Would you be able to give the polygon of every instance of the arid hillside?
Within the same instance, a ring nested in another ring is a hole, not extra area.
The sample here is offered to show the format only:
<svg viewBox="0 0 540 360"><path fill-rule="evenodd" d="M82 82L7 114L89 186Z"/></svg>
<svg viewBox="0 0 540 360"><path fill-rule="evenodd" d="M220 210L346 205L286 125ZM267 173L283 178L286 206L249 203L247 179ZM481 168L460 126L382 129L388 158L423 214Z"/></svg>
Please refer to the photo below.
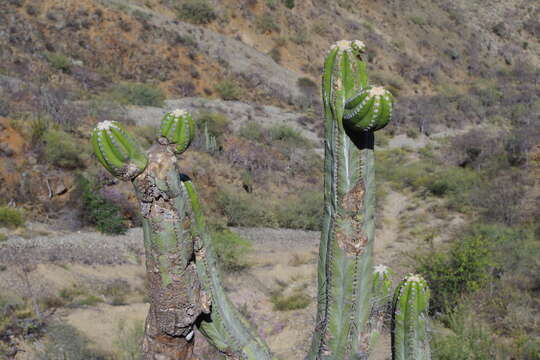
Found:
<svg viewBox="0 0 540 360"><path fill-rule="evenodd" d="M315 307L315 261L323 206L323 130L320 88L322 61L331 44L342 39L364 40L371 83L385 86L396 98L392 123L376 135L377 177L377 207L376 262L393 266L396 280L408 272L421 272L432 286L433 344L435 359L540 359L540 277L540 5L531 0L410 0L0 0L0 359L140 359L137 345L147 304L138 206L130 185L113 178L98 164L89 144L91 130L100 120L120 120L145 148L155 140L160 119L168 111L184 107L193 113L198 131L191 149L182 156L180 168L196 182L226 274L228 293L282 359L301 359L307 345ZM387 359L389 338L386 330L376 359ZM105 330L89 325L90 319L101 319Z"/></svg>

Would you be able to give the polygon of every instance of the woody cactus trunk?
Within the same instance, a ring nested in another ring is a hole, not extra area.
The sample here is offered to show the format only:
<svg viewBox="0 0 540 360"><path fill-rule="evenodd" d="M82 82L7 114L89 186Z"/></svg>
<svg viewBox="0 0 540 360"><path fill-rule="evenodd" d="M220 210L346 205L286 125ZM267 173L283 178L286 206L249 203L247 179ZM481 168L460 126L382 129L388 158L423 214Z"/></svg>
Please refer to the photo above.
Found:
<svg viewBox="0 0 540 360"><path fill-rule="evenodd" d="M180 155L186 151L194 137L195 127L191 115L185 110L175 110L162 118L160 136L145 153L118 122L107 121L99 124L93 131L92 140L97 158L109 172L120 179L132 182L139 201L143 223L147 274L151 304L146 323L143 350L145 360L195 360L194 347L201 340L207 341L228 359L269 360L274 358L265 342L256 335L247 321L229 301L222 287L212 243L201 208L195 186L187 175L181 173ZM384 311L389 303L390 272L383 266L373 271L374 212L375 206L374 153L374 131L383 128L391 118L393 97L381 87L372 87L368 81L366 65L362 58L364 44L360 41L340 41L331 48L324 62L323 89L325 144L324 214L318 266L318 310L311 346L306 360L367 359L384 324ZM412 360L420 353L425 360L429 357L427 335L427 303L429 296L425 282L415 287L409 282L399 287L394 298L394 309L397 316L394 328L400 332L393 342L399 349L393 349L393 358ZM418 334L425 335L422 341L409 341ZM424 296L422 302L415 302L419 294Z"/></svg>

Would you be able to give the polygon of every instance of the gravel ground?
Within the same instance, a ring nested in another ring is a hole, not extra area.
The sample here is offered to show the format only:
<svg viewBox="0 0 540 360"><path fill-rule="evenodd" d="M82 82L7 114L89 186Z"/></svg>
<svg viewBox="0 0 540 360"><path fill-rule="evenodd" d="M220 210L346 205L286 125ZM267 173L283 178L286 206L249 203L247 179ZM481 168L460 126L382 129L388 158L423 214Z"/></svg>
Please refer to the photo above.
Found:
<svg viewBox="0 0 540 360"><path fill-rule="evenodd" d="M89 265L114 265L134 263L136 258L144 255L142 228L135 228L129 230L125 235L111 236L96 232L84 231L48 236L39 236L28 239L20 237L12 237L8 240L0 244L0 263L9 264L25 262L40 263L56 262L63 263L77 263ZM270 247L274 249L284 249L299 250L317 245L320 237L320 232L283 229L253 228L233 228L232 230L252 241L255 247Z"/></svg>
<svg viewBox="0 0 540 360"><path fill-rule="evenodd" d="M40 236L29 239L14 237L0 244L0 263L5 264L20 263L25 261L35 263L45 263L50 262L110 265L133 263L133 257L143 254L142 228L135 228L128 231L125 235L113 236L106 235L96 232L81 231L67 234L50 236Z"/></svg>

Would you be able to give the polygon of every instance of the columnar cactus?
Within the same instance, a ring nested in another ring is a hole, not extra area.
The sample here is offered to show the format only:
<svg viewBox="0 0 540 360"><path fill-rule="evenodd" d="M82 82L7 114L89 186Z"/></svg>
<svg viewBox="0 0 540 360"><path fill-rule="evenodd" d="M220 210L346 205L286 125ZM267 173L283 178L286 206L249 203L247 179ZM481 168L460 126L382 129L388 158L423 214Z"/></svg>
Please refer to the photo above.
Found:
<svg viewBox="0 0 540 360"><path fill-rule="evenodd" d="M186 150L192 140L195 128L191 115L182 109L164 115L161 126L161 137L145 154L120 124L108 121L98 124L93 133L92 138L95 153L98 159L111 174L123 180L131 180L140 203L143 224L147 274L151 303L146 323L143 347L144 359L192 359L196 331L201 331L214 346L232 359L271 359L270 352L264 342L250 331L248 323L234 308L226 297L221 284L211 243L194 186L188 177L180 173L175 156Z"/></svg>
<svg viewBox="0 0 540 360"><path fill-rule="evenodd" d="M393 301L392 342L392 356L393 360L430 360L430 356L429 335L428 331L429 323L428 312L430 292L426 282L420 275L409 275L403 280L396 289Z"/></svg>
<svg viewBox="0 0 540 360"><path fill-rule="evenodd" d="M109 172L120 179L132 181L140 204L143 223L146 264L151 304L146 324L143 348L144 360L191 360L199 332L228 359L269 360L273 358L266 344L250 330L250 326L226 297L220 279L211 240L194 186L188 176L179 173L176 157L187 150L194 136L195 126L190 114L183 110L174 110L162 119L160 136L145 154L121 125L114 122L103 122L93 131L92 140L97 158ZM387 268L378 265L373 273L372 257L374 236L375 183L374 178L374 131L381 129L390 121L392 110L392 96L387 90L369 85L365 62L360 57L366 46L360 41L338 41L330 50L324 62L323 93L325 132L325 155L324 216L319 255L318 276L319 283L317 320L310 350L306 359L313 360L367 359L377 337L381 331L391 282ZM394 344L401 345L403 341L422 333L427 305L426 297L414 309L411 294L417 294L420 288L426 293L425 283L414 285L417 278L411 277L408 282L402 284L394 302L396 312ZM417 360L416 356L427 352L415 348L425 343L412 345L415 349L405 349L397 360ZM374 308L378 309L375 317L369 317Z"/></svg>
<svg viewBox="0 0 540 360"><path fill-rule="evenodd" d="M373 131L382 127L382 123L371 127L373 111L359 111L345 123L345 116L348 104L373 108L378 89L367 103L356 100L360 94L370 94L366 65L360 56L366 47L361 41L340 41L330 49L324 63L323 86L323 97L325 116L325 210L319 256L319 298L316 330L313 338L309 359L344 359L367 354L370 348L369 341L371 337L367 321L371 309L370 305L372 277L372 256L374 225L375 194L373 144ZM365 128L350 126L366 123Z"/></svg>

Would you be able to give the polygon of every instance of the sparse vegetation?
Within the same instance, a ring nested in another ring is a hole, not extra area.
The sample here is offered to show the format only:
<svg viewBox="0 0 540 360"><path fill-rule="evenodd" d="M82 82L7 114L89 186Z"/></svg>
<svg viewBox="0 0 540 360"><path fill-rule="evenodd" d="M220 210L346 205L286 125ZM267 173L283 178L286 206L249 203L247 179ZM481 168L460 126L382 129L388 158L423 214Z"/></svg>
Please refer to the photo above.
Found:
<svg viewBox="0 0 540 360"><path fill-rule="evenodd" d="M154 106L158 107L162 106L165 96L159 88L147 84L137 83L129 83L125 82L125 83L116 84L112 89L112 91L106 96L110 96L110 99L121 104L127 104L143 106Z"/></svg>
<svg viewBox="0 0 540 360"><path fill-rule="evenodd" d="M47 327L47 341L43 350L37 348L36 355L36 360L55 360L59 359L82 360L104 360L108 357L104 354L92 349L90 340L83 335L73 326L63 323L53 323Z"/></svg>
<svg viewBox="0 0 540 360"><path fill-rule="evenodd" d="M100 195L99 191L99 187L86 177L80 176L77 180L77 190L80 195L81 200L82 212L84 220L93 225L101 232L109 234L124 234L127 230L126 219L121 215L120 208L110 200Z"/></svg>
<svg viewBox="0 0 540 360"><path fill-rule="evenodd" d="M69 169L79 169L84 167L84 163L80 146L76 142L74 138L70 134L60 130L49 129L42 135L45 145L43 151L45 161L59 167ZM36 132L33 131L32 136L38 136Z"/></svg>
<svg viewBox="0 0 540 360"><path fill-rule="evenodd" d="M215 89L216 91L222 99L227 101L234 100L239 100L242 96L242 90L234 81L230 80L222 80L215 85Z"/></svg>
<svg viewBox="0 0 540 360"><path fill-rule="evenodd" d="M255 24L257 29L260 33L264 33L279 32L280 29L278 25L275 21L275 19L273 15L269 13L266 13L256 18Z"/></svg>
<svg viewBox="0 0 540 360"><path fill-rule="evenodd" d="M118 323L118 334L114 342L116 359L121 360L142 360L143 356L141 351L144 334L144 323L141 321L134 321L130 326L123 320Z"/></svg>
<svg viewBox="0 0 540 360"><path fill-rule="evenodd" d="M50 65L57 70L64 72L69 72L71 68L72 63L70 59L66 56L60 53L48 52L45 55Z"/></svg>
<svg viewBox="0 0 540 360"><path fill-rule="evenodd" d="M302 290L296 290L293 294L289 295L285 295L277 293L273 294L270 299L274 306L274 310L281 311L286 311L297 310L305 308L312 302L311 297Z"/></svg>
<svg viewBox="0 0 540 360"><path fill-rule="evenodd" d="M24 225L25 219L24 213L19 209L6 206L0 206L0 227L4 227L13 228L18 227Z"/></svg>
<svg viewBox="0 0 540 360"><path fill-rule="evenodd" d="M178 17L182 20L188 21L197 24L206 24L211 22L217 18L217 16L213 8L208 1L204 0L187 0L177 7L177 11Z"/></svg>
<svg viewBox="0 0 540 360"><path fill-rule="evenodd" d="M237 271L242 270L249 266L249 264L246 260L246 256L249 252L251 248L251 243L244 238L228 229L223 227L217 227L212 233L212 238L215 252L219 260L220 267L226 271Z"/></svg>

